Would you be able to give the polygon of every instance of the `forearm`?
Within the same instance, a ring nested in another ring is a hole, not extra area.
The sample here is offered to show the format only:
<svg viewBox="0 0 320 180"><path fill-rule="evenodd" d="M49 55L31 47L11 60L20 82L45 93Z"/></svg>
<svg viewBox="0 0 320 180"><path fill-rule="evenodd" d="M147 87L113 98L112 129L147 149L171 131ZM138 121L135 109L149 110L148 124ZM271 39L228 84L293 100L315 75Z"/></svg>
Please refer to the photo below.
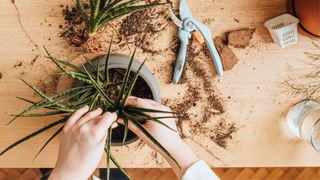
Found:
<svg viewBox="0 0 320 180"><path fill-rule="evenodd" d="M73 173L75 174L66 173L56 169L54 169L51 173L48 179L49 180L65 180L76 179L81 180L85 180L88 178L85 178L78 175L80 174Z"/></svg>
<svg viewBox="0 0 320 180"><path fill-rule="evenodd" d="M179 166L175 163L173 159L171 158L165 153L158 148L155 148L155 150L161 154L167 161L172 168L175 173L180 180L181 178L187 169L193 164L198 161L199 161L199 159L187 145L180 139L175 143L175 145L174 146L170 146L166 147L167 150L170 154L177 162L179 165Z"/></svg>

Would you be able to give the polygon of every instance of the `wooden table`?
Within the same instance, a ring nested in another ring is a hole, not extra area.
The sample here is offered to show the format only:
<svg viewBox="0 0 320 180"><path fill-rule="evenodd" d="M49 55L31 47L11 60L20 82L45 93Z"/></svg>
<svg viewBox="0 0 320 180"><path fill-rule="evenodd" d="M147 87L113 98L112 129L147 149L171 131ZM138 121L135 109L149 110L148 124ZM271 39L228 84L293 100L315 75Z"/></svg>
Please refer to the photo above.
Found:
<svg viewBox="0 0 320 180"><path fill-rule="evenodd" d="M287 65L299 66L299 61L305 59L304 51L313 52L319 52L308 37L299 35L299 43L285 49L280 48L272 42L270 35L263 25L264 21L282 13L286 12L286 0L263 1L259 0L204 0L192 1L188 0L189 5L195 17L200 20L213 19L209 26L212 30L214 37L228 31L247 27L256 28L250 47L233 50L241 61L230 71L226 72L222 82L218 83L216 77L211 77L211 84L214 88L215 94L221 98L225 108L225 113L211 117L208 122L201 124L210 130L222 117L228 123L234 122L238 130L229 141L226 148L220 147L209 138L209 133L199 133L195 135L190 133L192 129L188 128L188 124L202 121L196 117L183 123L187 136L185 140L201 158L205 160L212 166L223 167L316 166L320 166L320 157L308 144L294 139L287 132L284 122L284 118L290 106L298 100L287 94L281 85L288 75ZM46 45L53 54L59 57L72 60L80 55L79 50L67 44L59 35L59 24L63 21L60 4L71 4L72 1L15 0L19 10L22 29L17 18L17 11L10 0L3 0L0 4L0 32L1 36L0 45L0 72L4 75L0 81L0 149L5 148L16 140L49 123L53 119L20 119L9 126L5 125L10 119L9 114L15 114L28 105L14 98L17 96L38 98L18 79L22 77L38 86L40 81L52 85L51 75L56 69L45 57L42 45ZM186 90L186 84L174 85L168 83L172 73L170 69L164 72L159 70L169 68L175 58L175 54L165 50L176 33L176 28L170 23L167 29L159 34L157 41L160 49L164 49L161 54L155 55L144 53L139 48L136 56L140 59L148 58L147 67L155 73L161 88L162 96L167 99L175 99L183 97ZM0 158L0 167L51 167L55 164L58 148L58 139L53 140L38 158L32 161L36 153L53 131L51 130L17 147ZM112 149L124 167L166 167L167 165L161 157L156 157L147 146L138 141L128 146ZM190 112L200 116L203 106L207 103L203 87L199 85L200 98ZM211 75L213 67L210 58L194 58L200 64L206 74ZM35 63L31 66L33 58L39 55ZM119 51L119 53L129 54L129 51ZM38 45L39 49L35 48L34 44ZM194 77L195 82L200 78Z"/></svg>

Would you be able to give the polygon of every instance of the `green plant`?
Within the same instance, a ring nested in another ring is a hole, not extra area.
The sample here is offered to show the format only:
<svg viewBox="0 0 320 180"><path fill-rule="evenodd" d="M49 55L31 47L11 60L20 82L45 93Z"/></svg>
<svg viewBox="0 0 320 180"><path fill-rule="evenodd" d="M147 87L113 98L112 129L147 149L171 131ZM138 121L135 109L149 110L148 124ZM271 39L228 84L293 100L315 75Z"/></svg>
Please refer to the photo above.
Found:
<svg viewBox="0 0 320 180"><path fill-rule="evenodd" d="M93 72L89 72L85 66L80 67L65 61L59 60L55 58L45 49L49 58L62 72L62 74L66 75L75 80L83 81L84 85L68 89L64 91L51 96L48 96L24 80L21 80L43 99L41 101L35 102L18 96L18 98L31 104L31 106L18 114L9 122L9 124L18 118L27 117L60 117L56 121L42 128L19 140L14 143L1 152L0 156L16 146L32 138L49 129L60 125L61 127L49 138L38 152L35 157L36 158L48 144L48 143L60 133L64 124L73 112L85 105L89 105L91 110L100 107L105 111L116 112L118 116L124 120L124 128L123 143L125 142L128 132L128 123L130 122L138 128L165 153L170 157L178 164L174 158L170 154L143 126L143 124L147 119L172 129L168 126L159 120L165 118L173 117L172 112L162 111L151 109L139 108L125 105L126 100L130 94L139 76L140 71L145 61L141 65L136 73L132 72L131 69L135 51L131 57L130 62L125 72L123 80L118 83L110 83L109 76L109 69L108 64L110 55L111 43L105 60L106 62L103 70L100 69L99 62L96 66L90 59L85 56L84 57L94 70ZM108 173L109 175L110 164L110 160L120 169L126 174L114 157L111 152L111 141L112 129L109 127L105 150L107 154L107 163ZM169 114L165 117L150 117L145 112L162 113ZM107 92L112 88L118 89L116 98L110 98ZM41 113L31 113L31 111L40 110L47 110ZM74 70L75 71L69 71L64 66Z"/></svg>
<svg viewBox="0 0 320 180"><path fill-rule="evenodd" d="M87 13L84 5L80 0L76 0L77 6L80 9L83 20L84 18L86 32L90 35L94 34L101 28L108 24L112 21L120 17L128 14L133 12L148 9L154 7L162 4L157 2L143 5L136 5L139 3L143 1L144 0L90 0L90 13Z"/></svg>

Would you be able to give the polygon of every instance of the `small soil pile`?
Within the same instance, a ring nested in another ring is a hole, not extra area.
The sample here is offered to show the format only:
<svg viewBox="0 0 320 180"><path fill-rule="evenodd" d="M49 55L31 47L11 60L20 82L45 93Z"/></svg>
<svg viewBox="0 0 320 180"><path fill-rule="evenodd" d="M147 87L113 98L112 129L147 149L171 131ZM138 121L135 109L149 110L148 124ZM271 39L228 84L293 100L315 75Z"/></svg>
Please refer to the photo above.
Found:
<svg viewBox="0 0 320 180"><path fill-rule="evenodd" d="M67 42L77 47L80 47L88 38L85 33L85 29L83 20L81 17L81 13L76 7L72 7L61 5L63 17L64 17L64 23L59 25L60 30L61 28L60 36L66 39ZM89 4L84 4L84 6L87 10L89 8Z"/></svg>
<svg viewBox="0 0 320 180"><path fill-rule="evenodd" d="M255 29L240 29L242 30L237 30L228 32L227 35L227 40L228 45L238 48L244 48L248 46L253 35L255 31Z"/></svg>
<svg viewBox="0 0 320 180"><path fill-rule="evenodd" d="M18 62L12 67L16 68L20 67L24 64L21 62L22 61Z"/></svg>
<svg viewBox="0 0 320 180"><path fill-rule="evenodd" d="M154 41L158 36L158 33L164 30L170 21L169 17L167 14L167 10L166 6L161 6L155 8L142 11L135 12L125 18L120 24L118 29L119 33L125 40L128 44L132 44L140 48L146 53L156 54L160 52L159 48L153 47ZM157 1L148 1L152 3Z"/></svg>
<svg viewBox="0 0 320 180"><path fill-rule="evenodd" d="M235 125L235 123L229 123L227 124L225 120L221 119L222 120L219 120L217 124L214 126L212 131L210 132L214 132L213 133L210 137L217 145L225 149L227 146L228 139L229 140L233 138L233 134L237 132L238 128Z"/></svg>
<svg viewBox="0 0 320 180"><path fill-rule="evenodd" d="M33 66L36 62L39 57L39 55L36 55L32 60L30 64Z"/></svg>
<svg viewBox="0 0 320 180"><path fill-rule="evenodd" d="M39 87L39 88L43 93L48 95L55 94L57 90L58 82L59 84L60 75L58 75L58 72L53 72L48 75L47 75L43 78L37 83L37 87Z"/></svg>
<svg viewBox="0 0 320 180"><path fill-rule="evenodd" d="M225 119L220 119L218 122L213 125L213 127L209 127L205 126L205 124L198 122L192 124L191 127L191 132L193 135L204 134L208 137L219 146L225 149L226 149L228 145L228 141L232 139L234 135L238 130L235 123L227 123Z"/></svg>

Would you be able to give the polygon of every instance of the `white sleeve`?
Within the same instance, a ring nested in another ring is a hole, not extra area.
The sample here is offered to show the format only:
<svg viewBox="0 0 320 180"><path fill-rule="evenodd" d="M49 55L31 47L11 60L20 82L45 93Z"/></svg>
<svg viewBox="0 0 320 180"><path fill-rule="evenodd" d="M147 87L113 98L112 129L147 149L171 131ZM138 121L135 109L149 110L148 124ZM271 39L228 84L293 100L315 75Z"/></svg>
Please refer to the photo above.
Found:
<svg viewBox="0 0 320 180"><path fill-rule="evenodd" d="M200 160L195 163L188 168L183 176L182 175L182 180L220 180L220 179L209 167L204 161Z"/></svg>

